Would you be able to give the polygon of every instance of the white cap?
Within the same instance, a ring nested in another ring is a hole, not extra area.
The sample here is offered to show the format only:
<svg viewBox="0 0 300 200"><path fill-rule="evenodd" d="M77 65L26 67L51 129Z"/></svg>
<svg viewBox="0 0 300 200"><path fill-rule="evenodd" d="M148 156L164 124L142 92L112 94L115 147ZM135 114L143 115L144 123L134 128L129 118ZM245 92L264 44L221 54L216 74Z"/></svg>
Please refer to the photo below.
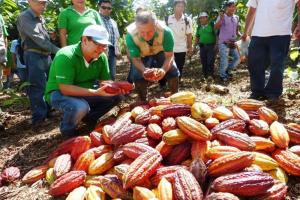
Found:
<svg viewBox="0 0 300 200"><path fill-rule="evenodd" d="M207 12L201 12L199 16L200 17L208 17L208 16Z"/></svg>
<svg viewBox="0 0 300 200"><path fill-rule="evenodd" d="M109 35L107 31L103 26L99 25L90 25L84 29L82 36L87 36L91 37L94 41L100 44L112 45L111 44L109 41Z"/></svg>

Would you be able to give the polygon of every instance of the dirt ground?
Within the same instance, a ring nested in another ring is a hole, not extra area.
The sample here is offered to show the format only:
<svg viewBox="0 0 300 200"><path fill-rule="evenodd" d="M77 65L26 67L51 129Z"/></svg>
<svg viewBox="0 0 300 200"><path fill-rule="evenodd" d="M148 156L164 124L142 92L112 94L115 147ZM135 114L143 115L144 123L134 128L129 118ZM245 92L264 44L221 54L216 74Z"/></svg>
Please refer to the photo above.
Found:
<svg viewBox="0 0 300 200"><path fill-rule="evenodd" d="M2 110L0 114L0 121L3 125L0 129L0 171L9 166L15 166L20 168L22 176L32 168L41 164L56 146L65 139L60 135L59 128L60 113L54 113L50 119L48 124L41 127L30 127L30 113L28 105L24 104L4 108L3 104L10 96L2 92L0 95L0 106ZM180 83L180 91L188 90L196 93L198 100L211 96L215 97L219 103L226 105L231 105L239 99L249 97L249 77L247 69L245 65L241 64L234 73L234 78L226 87L230 91L226 94L221 95L210 89L210 84L219 84L217 78L208 83L203 80L199 60L195 57L194 60L188 60L184 70L183 77ZM267 105L278 113L280 122L293 122L300 123L300 81L291 83L286 77L284 83L285 93L279 104ZM47 194L47 186L45 182L40 181L31 186L24 185L19 180L18 182L0 188L0 200L5 199L39 200L60 199L64 198L53 198ZM286 199L300 199L300 178L290 177L289 186L289 197ZM126 78L129 66L128 63L121 62L117 69L117 80L126 80ZM159 97L163 93L157 84L151 85L151 97ZM135 102L135 93L126 98L123 103ZM83 135L89 133L90 129L83 126L81 127Z"/></svg>

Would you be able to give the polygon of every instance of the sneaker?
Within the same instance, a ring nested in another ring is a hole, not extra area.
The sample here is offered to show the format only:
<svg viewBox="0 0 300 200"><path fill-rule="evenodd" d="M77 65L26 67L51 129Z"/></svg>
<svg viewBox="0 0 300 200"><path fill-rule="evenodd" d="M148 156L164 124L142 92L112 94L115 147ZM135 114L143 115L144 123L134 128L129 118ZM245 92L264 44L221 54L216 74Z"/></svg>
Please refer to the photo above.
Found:
<svg viewBox="0 0 300 200"><path fill-rule="evenodd" d="M248 98L249 99L261 100L260 101L266 100L266 96L262 95L251 94Z"/></svg>

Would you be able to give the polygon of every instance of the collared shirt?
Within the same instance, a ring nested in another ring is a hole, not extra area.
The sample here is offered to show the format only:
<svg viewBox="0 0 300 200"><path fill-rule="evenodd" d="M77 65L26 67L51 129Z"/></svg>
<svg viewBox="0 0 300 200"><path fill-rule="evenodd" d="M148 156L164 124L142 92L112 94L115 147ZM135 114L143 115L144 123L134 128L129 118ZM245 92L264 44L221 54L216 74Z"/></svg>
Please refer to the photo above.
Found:
<svg viewBox="0 0 300 200"><path fill-rule="evenodd" d="M50 103L50 93L55 90L59 90L59 84L74 85L85 88L93 88L95 81L100 80L109 80L110 78L109 68L108 61L107 57L105 53L100 54L99 57L91 61L87 68L85 61L82 51L81 46L81 42L73 45L67 46L59 50L56 55L51 65L49 74L49 78L47 82L45 94L45 98L48 103Z"/></svg>
<svg viewBox="0 0 300 200"><path fill-rule="evenodd" d="M186 52L187 50L187 35L193 33L192 25L192 21L191 18L187 17L188 24L186 24L185 17L184 13L178 21L173 13L173 15L168 16L168 27L172 30L174 37L174 52L178 53L181 52Z"/></svg>
<svg viewBox="0 0 300 200"><path fill-rule="evenodd" d="M195 35L199 40L200 43L205 44L214 44L216 41L216 35L214 29L214 24L210 22L206 25L199 25L197 28L196 35Z"/></svg>
<svg viewBox="0 0 300 200"><path fill-rule="evenodd" d="M36 15L31 8L28 8L28 9L21 13L18 18L17 21L17 27L21 37L24 46L24 50L29 49L34 49L38 50L55 54L55 53L60 49L50 42L50 38L47 32L45 25L45 20L41 17L36 16Z"/></svg>
<svg viewBox="0 0 300 200"><path fill-rule="evenodd" d="M66 8L59 14L58 21L58 28L61 29L66 29L67 33L67 45L77 44L81 39L82 34L84 30L87 26L97 24L101 25L102 23L99 13L95 10L90 8L86 8L86 10L82 13L78 12L73 6L70 6Z"/></svg>
<svg viewBox="0 0 300 200"><path fill-rule="evenodd" d="M239 18L237 15L229 16L226 14L224 14L224 20L222 23L219 34L219 44L221 44L230 40L235 40L237 36L237 28L239 20ZM218 22L220 18L220 15L217 20Z"/></svg>
<svg viewBox="0 0 300 200"><path fill-rule="evenodd" d="M118 29L117 24L111 17L102 15L100 14L102 21L105 27L109 34L109 40L113 45L115 48L116 53L119 52L118 45L118 40L120 36Z"/></svg>

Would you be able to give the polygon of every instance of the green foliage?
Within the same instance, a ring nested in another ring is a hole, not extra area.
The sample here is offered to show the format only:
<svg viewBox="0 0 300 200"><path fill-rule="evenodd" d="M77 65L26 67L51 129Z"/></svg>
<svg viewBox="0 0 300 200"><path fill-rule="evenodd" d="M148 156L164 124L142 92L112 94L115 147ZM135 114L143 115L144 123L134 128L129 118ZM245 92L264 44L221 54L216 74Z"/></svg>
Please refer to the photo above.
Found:
<svg viewBox="0 0 300 200"><path fill-rule="evenodd" d="M4 93L10 97L6 99L1 102L1 106L6 107L16 106L29 107L29 101L28 97L20 95L20 92L24 91L30 84L29 82L23 82L19 87L15 88L10 88L3 90L3 94Z"/></svg>

